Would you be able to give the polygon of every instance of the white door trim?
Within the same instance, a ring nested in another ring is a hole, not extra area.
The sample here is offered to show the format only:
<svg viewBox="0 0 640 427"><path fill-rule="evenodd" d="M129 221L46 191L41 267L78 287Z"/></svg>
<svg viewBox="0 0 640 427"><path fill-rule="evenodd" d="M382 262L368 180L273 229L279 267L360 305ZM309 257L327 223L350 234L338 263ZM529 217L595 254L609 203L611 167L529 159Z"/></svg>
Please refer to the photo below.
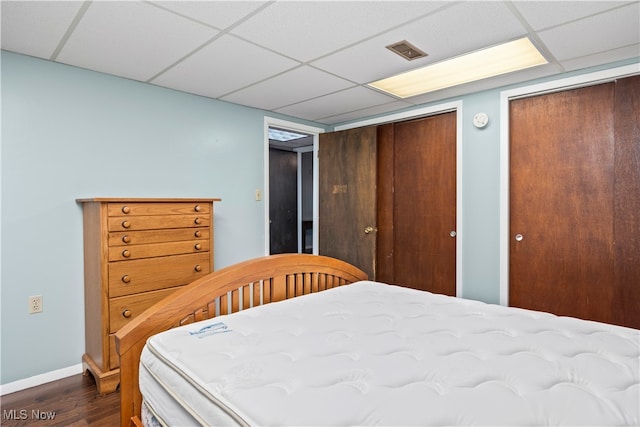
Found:
<svg viewBox="0 0 640 427"><path fill-rule="evenodd" d="M264 187L263 191L264 211L264 254L268 255L270 251L269 202L269 131L269 127L275 127L287 130L296 131L308 134L313 137L313 143L314 159L317 159L319 134L325 132L324 129L276 118L264 116L264 158L263 163L264 167ZM314 164L313 177L313 218L314 224L318 224L318 214L319 210L318 203L319 199L318 176L318 167ZM318 238L317 231L318 227L314 227L313 232L313 253L317 255L317 244Z"/></svg>

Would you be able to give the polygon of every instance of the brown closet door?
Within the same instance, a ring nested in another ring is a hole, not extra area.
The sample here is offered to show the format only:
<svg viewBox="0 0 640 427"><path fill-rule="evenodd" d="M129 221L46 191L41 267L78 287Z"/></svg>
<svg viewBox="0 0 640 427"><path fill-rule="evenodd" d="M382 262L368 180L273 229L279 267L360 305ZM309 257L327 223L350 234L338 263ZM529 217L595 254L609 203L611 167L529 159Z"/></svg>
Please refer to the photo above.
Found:
<svg viewBox="0 0 640 427"><path fill-rule="evenodd" d="M394 172L393 195L393 283L405 286L453 296L456 292L456 238L452 235L456 230L456 111L394 124L393 165Z"/></svg>
<svg viewBox="0 0 640 427"><path fill-rule="evenodd" d="M614 84L611 83L510 101L510 224L509 305L606 322L612 322L613 272L615 251L613 237L614 211Z"/></svg>
<svg viewBox="0 0 640 427"><path fill-rule="evenodd" d="M367 127L337 132L320 134L319 143L319 253L346 261L355 265L365 271L372 280L375 276L376 229L376 127Z"/></svg>
<svg viewBox="0 0 640 427"><path fill-rule="evenodd" d="M616 83L615 114L615 139L616 143L615 154L615 196L616 201L614 226L616 259L615 258L614 322L620 324L640 329L640 75L619 80Z"/></svg>

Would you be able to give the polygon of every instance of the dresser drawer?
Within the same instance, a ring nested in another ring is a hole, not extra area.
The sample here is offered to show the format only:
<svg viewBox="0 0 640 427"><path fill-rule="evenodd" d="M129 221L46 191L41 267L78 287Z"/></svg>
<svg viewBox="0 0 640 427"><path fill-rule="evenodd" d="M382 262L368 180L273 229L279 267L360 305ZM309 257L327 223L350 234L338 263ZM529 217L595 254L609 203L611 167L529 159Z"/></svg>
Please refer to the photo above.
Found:
<svg viewBox="0 0 640 427"><path fill-rule="evenodd" d="M207 214L211 211L209 203L200 203L196 202L186 203L138 203L134 202L130 203L122 202L116 203L108 203L107 210L108 216L118 216L127 215L131 216L144 215L165 215L192 214L196 213Z"/></svg>
<svg viewBox="0 0 640 427"><path fill-rule="evenodd" d="M145 258L157 257L184 254L192 253L209 252L209 241L201 240L191 240L193 241L171 242L141 245L135 245L124 247L109 247L108 256L109 261L122 261Z"/></svg>
<svg viewBox="0 0 640 427"><path fill-rule="evenodd" d="M189 283L211 272L210 262L211 258L209 251L204 253L145 259L109 263L108 267L109 273L108 281L109 287L108 293L109 297L115 297L153 290L166 288Z"/></svg>
<svg viewBox="0 0 640 427"><path fill-rule="evenodd" d="M154 304L174 292L180 287L147 292L140 294L132 295L109 299L109 314L110 316L109 333L114 333Z"/></svg>
<svg viewBox="0 0 640 427"><path fill-rule="evenodd" d="M119 246L143 244L167 242L185 241L189 240L198 239L208 240L210 236L210 228L177 228L179 229L157 230L135 231L126 231L110 232L108 238L108 246Z"/></svg>
<svg viewBox="0 0 640 427"><path fill-rule="evenodd" d="M138 230L157 229L183 228L200 227L209 227L211 224L211 217L207 214L202 215L195 214L191 215L152 215L124 217L126 216L112 217L108 217L108 231Z"/></svg>

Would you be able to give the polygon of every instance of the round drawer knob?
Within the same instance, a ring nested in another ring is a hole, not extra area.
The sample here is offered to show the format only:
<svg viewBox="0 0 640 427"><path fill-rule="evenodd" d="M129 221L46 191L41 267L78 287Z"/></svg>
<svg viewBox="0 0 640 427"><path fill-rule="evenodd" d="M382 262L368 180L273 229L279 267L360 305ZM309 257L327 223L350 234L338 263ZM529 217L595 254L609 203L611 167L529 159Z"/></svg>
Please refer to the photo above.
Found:
<svg viewBox="0 0 640 427"><path fill-rule="evenodd" d="M202 207L199 205L195 205L194 207L194 211L196 212L200 212L202 211Z"/></svg>
<svg viewBox="0 0 640 427"><path fill-rule="evenodd" d="M125 249L125 250L122 251L122 256L126 258L130 257L131 256L130 251Z"/></svg>
<svg viewBox="0 0 640 427"><path fill-rule="evenodd" d="M200 238L198 237L202 237L202 231L198 230L197 229L194 233L194 236Z"/></svg>
<svg viewBox="0 0 640 427"><path fill-rule="evenodd" d="M123 228L128 229L131 225L130 221L124 220L121 224Z"/></svg>
<svg viewBox="0 0 640 427"><path fill-rule="evenodd" d="M126 214L130 213L130 207L129 207L125 205L121 209L122 213Z"/></svg>
<svg viewBox="0 0 640 427"><path fill-rule="evenodd" d="M131 241L131 237L129 235L125 235L122 237L122 241L125 243L130 243Z"/></svg>
<svg viewBox="0 0 640 427"><path fill-rule="evenodd" d="M194 246L194 247L196 250L200 250L202 249L202 245L200 243L196 243Z"/></svg>
<svg viewBox="0 0 640 427"><path fill-rule="evenodd" d="M203 271L202 270L202 266L200 265L195 265L194 267L194 271L199 272Z"/></svg>
<svg viewBox="0 0 640 427"><path fill-rule="evenodd" d="M121 281L124 283L129 283L131 280L130 276L125 274L121 277Z"/></svg>
<svg viewBox="0 0 640 427"><path fill-rule="evenodd" d="M202 223L204 221L201 218L197 217L196 217L194 221L195 224L198 225Z"/></svg>
<svg viewBox="0 0 640 427"><path fill-rule="evenodd" d="M130 310L126 309L122 312L122 316L125 318L130 318L132 316L132 312Z"/></svg>

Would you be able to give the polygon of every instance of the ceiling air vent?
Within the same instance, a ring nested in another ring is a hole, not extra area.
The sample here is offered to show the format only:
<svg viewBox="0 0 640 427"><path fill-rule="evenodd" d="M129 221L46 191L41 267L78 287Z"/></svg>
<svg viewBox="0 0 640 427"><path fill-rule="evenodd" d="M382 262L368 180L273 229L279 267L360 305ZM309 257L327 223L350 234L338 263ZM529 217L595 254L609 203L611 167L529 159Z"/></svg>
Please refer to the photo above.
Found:
<svg viewBox="0 0 640 427"><path fill-rule="evenodd" d="M409 61L424 57L426 57L428 54L424 52L405 40L398 42L385 47L390 50L404 58Z"/></svg>

